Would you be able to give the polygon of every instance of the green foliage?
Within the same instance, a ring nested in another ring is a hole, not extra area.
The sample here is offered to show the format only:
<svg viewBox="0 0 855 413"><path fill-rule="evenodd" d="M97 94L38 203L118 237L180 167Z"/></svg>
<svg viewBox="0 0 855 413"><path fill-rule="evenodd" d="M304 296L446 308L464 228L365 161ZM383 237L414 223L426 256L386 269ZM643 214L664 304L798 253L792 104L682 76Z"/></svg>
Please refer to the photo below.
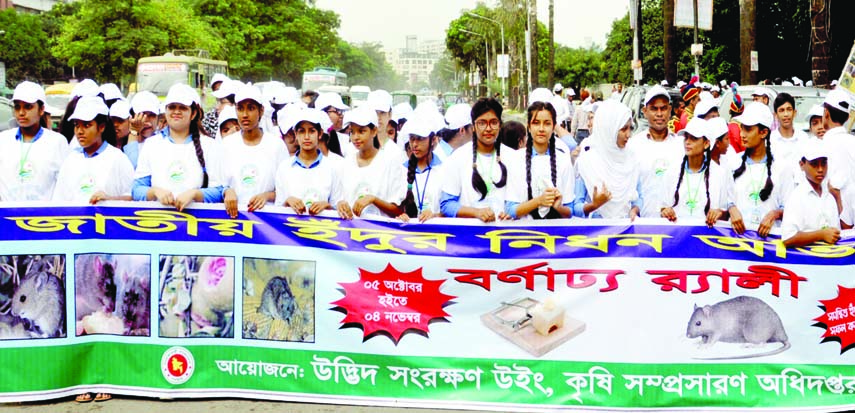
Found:
<svg viewBox="0 0 855 413"><path fill-rule="evenodd" d="M49 41L38 16L29 14L19 14L12 8L0 11L0 28L6 32L0 36L0 61L4 62L6 67L7 85L12 87L21 81L29 79L34 80L39 80L50 75L52 68L50 64Z"/></svg>
<svg viewBox="0 0 855 413"><path fill-rule="evenodd" d="M385 58L381 43L364 43L356 45L352 45L344 41L339 40L335 54L330 56L325 64L338 66L344 72L348 74L348 83L352 85L367 85L375 89L380 88L388 90L393 90L401 88L404 82L394 71Z"/></svg>
<svg viewBox="0 0 855 413"><path fill-rule="evenodd" d="M569 48L562 46L558 46L555 55L555 81L561 83L566 87L570 87L579 88L594 85L601 82L604 65L602 52L595 48Z"/></svg>

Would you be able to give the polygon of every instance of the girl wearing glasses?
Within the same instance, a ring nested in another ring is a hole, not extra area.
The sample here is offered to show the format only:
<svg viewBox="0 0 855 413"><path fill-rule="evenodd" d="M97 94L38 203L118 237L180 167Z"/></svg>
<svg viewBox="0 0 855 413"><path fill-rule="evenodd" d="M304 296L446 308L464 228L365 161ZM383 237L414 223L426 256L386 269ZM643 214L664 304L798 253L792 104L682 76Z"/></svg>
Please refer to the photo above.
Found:
<svg viewBox="0 0 855 413"><path fill-rule="evenodd" d="M147 140L140 153L132 193L133 199L137 201L157 201L164 205L172 206L181 211L193 202L223 202L223 188L219 181L218 147L213 139L201 134L201 123L202 113L197 92L189 85L177 84L170 88L165 101L167 126L158 133Z"/></svg>
<svg viewBox="0 0 855 413"><path fill-rule="evenodd" d="M627 218L633 219L639 215L642 202L639 186L639 174L638 163L632 159L626 145L632 131L631 112L626 106L616 100L608 100L601 103L594 117L592 135L588 138L591 143L589 150L581 152L576 164L580 174L575 186L575 200L573 204L573 214L578 217L614 219Z"/></svg>
<svg viewBox="0 0 855 413"><path fill-rule="evenodd" d="M505 191L508 174L507 168L501 157L502 146L497 139L501 126L502 105L493 98L482 98L473 105L471 115L475 128L475 139L459 148L448 158L445 182L442 189L441 211L444 216L451 217L477 218L484 222L511 219L504 209ZM503 148L508 153L513 151L509 148Z"/></svg>

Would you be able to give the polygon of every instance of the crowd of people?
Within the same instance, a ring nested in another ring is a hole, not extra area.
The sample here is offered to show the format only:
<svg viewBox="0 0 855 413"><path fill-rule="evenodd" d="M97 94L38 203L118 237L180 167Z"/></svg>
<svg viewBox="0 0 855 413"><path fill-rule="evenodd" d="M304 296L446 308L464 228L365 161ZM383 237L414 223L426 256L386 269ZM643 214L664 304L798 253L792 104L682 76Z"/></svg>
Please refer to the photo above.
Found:
<svg viewBox="0 0 855 413"><path fill-rule="evenodd" d="M650 127L633 135L631 109L611 98L593 104L583 90L581 106L571 102L576 93L559 85L531 91L524 123L503 121L503 106L494 98L455 104L442 114L435 102L427 101L414 108L407 103L394 105L392 95L383 90L372 91L364 105L352 109L335 93L304 93L276 84L264 89L217 74L209 84L217 105L205 113L198 90L183 84L173 84L164 100L144 90L127 100L113 83L99 86L89 79L78 84L57 132L49 129L43 87L27 81L16 86L13 97L16 128L0 133L0 202L29 201L96 204L104 200L155 201L181 211L195 203L220 203L229 216L236 217L239 211L258 211L271 204L292 208L295 213L315 215L328 210L344 219L379 216L424 222L436 217L474 218L486 222L508 220L665 218L671 221L704 220L709 227L727 221L738 234L751 229L764 238L777 226L787 247L840 240L840 229L855 225L855 139L843 126L849 115L850 97L844 90L830 90L823 104L811 109L809 132L794 129L796 106L793 97L780 92L769 109L761 87L755 90L757 102L744 102L734 87L730 124L718 116L719 101L693 79L679 89L686 109L676 119L670 93L660 84L647 89L642 110Z"/></svg>

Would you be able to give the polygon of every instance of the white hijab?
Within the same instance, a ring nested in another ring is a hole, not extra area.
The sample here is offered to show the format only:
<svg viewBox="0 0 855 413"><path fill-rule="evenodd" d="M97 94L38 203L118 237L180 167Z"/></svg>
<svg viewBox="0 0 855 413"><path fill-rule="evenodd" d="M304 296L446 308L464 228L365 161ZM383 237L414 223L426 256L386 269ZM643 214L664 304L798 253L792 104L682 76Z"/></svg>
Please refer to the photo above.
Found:
<svg viewBox="0 0 855 413"><path fill-rule="evenodd" d="M618 101L610 99L600 103L594 118L592 135L588 139L591 147L584 155L579 157L579 173L583 180L589 195L593 199L594 188L602 192L603 183L611 193L611 200L596 210L604 218L609 219L629 217L630 203L639 197L637 190L638 174L637 163L630 158L630 152L617 146L617 136L620 129L625 126L631 115L630 109Z"/></svg>

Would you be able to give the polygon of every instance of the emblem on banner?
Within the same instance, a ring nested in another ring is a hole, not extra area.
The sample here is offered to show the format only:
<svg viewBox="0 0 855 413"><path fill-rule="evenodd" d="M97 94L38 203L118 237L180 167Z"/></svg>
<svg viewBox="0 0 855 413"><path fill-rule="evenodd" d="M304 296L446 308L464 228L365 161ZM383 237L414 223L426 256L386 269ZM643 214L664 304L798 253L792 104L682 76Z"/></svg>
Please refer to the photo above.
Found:
<svg viewBox="0 0 855 413"><path fill-rule="evenodd" d="M191 353L185 348L176 346L168 349L163 355L161 361L161 368L164 378L170 383L176 385L185 383L190 379L195 369L195 362Z"/></svg>

